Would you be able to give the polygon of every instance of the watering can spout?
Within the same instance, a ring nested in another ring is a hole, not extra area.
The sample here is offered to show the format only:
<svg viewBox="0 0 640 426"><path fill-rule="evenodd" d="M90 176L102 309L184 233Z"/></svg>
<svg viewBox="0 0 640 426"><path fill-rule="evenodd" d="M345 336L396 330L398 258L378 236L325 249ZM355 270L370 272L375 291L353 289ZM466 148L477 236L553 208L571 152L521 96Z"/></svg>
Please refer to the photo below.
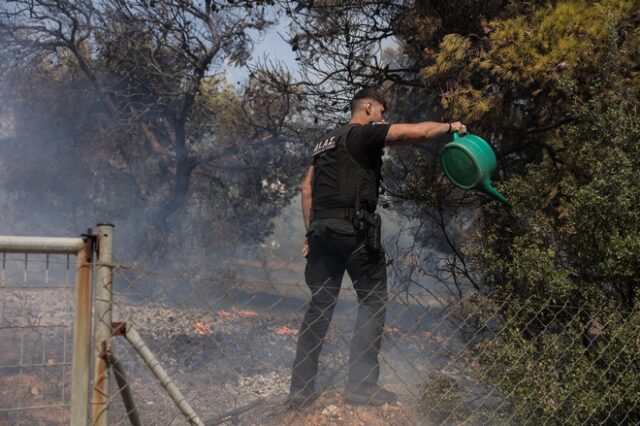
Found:
<svg viewBox="0 0 640 426"><path fill-rule="evenodd" d="M509 207L513 207L511 205L505 197L499 192L494 188L489 180L483 181L483 185L478 189L497 200L501 202Z"/></svg>

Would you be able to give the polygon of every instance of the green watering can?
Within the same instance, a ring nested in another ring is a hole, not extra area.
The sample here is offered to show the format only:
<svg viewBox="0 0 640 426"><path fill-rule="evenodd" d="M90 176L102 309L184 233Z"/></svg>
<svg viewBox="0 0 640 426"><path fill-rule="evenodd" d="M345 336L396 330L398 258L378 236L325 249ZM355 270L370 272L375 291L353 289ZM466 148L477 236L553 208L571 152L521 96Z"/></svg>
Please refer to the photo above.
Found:
<svg viewBox="0 0 640 426"><path fill-rule="evenodd" d="M453 141L447 144L441 152L441 164L448 179L455 185L465 190L474 189L483 192L507 205L511 206L504 196L497 191L491 184L490 178L497 165L495 153L489 144L479 136L468 133L461 137L456 131L453 136Z"/></svg>

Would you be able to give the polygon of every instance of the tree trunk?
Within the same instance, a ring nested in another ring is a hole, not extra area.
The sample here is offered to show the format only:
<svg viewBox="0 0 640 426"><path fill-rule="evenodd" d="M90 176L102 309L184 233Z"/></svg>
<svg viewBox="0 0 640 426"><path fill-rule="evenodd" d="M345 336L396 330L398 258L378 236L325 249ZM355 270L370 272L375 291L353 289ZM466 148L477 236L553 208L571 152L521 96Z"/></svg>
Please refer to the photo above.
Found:
<svg viewBox="0 0 640 426"><path fill-rule="evenodd" d="M197 162L190 154L186 146L186 133L185 129L186 123L185 119L173 120L174 125L175 135L174 148L175 146L175 173L171 182L169 194L155 206L153 208L150 214L151 224L159 229L160 231L165 232L169 230L171 218L176 216L180 211L180 216L186 213L186 209L191 181L191 176Z"/></svg>

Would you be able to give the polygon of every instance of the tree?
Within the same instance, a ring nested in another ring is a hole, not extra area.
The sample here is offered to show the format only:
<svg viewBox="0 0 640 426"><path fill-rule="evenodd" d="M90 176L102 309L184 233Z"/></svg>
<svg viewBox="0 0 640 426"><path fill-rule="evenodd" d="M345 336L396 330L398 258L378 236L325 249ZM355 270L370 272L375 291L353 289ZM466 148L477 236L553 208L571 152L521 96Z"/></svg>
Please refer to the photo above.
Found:
<svg viewBox="0 0 640 426"><path fill-rule="evenodd" d="M7 47L2 56L4 94L12 100L14 116L26 126L13 133L16 143L30 136L46 145L54 122L65 140L49 147L63 147L78 162L97 174L78 184L80 194L90 193L90 207L100 206L113 221L133 215L144 236L163 235L197 212L206 213L200 206L209 203L206 214L213 212L221 222L231 217L223 201L213 195L223 193L230 204L250 205L260 221L273 214L291 194L288 183L301 172L290 164L296 157L295 134L287 130L289 110L273 111L256 100L270 98L268 93L258 89L247 95L228 89L217 75L223 63L244 64L252 48L251 31L260 32L272 24L264 11L269 2L242 1L219 3L210 1L164 0L152 2L115 0L77 1L13 0L0 6L0 34ZM258 241L266 232L244 232L244 227L255 215L248 214L243 222L236 213L239 240ZM280 151L279 162L261 163L254 156L264 156L266 147ZM62 162L52 175L68 178L69 163ZM262 114L271 115L270 125L257 125ZM269 201L269 210L246 202L250 199L259 202ZM153 239L146 238L147 250L157 249ZM11 186L25 190L21 194L28 197L28 186ZM279 180L287 189L267 183ZM39 124L39 135L28 134ZM37 112L36 117L27 118L28 112ZM63 187L66 181L55 183L57 187Z"/></svg>

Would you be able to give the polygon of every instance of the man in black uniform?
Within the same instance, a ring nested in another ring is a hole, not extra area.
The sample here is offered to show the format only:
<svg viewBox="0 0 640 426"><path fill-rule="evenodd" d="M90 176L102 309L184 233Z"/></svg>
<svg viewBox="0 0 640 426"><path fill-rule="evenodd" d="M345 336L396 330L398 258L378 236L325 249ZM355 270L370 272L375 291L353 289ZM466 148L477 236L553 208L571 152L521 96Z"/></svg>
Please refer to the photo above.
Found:
<svg viewBox="0 0 640 426"><path fill-rule="evenodd" d="M365 88L356 93L351 103L352 116L349 123L329 133L313 149L313 160L302 186L302 208L307 234L302 254L308 258L304 278L312 294L299 334L296 357L293 367L288 405L292 408L299 408L309 404L316 398L315 383L320 352L337 300L344 272L348 272L358 297L359 307L354 335L351 342L348 381L345 392L345 401L356 404L378 405L394 402L397 395L378 386L379 366L378 355L382 338L386 311L387 293L386 259L380 240L380 216L375 213L381 179L382 154L384 146L419 143L448 133L467 131L461 122L448 123L426 122L410 124L388 124L384 123L385 101L374 88Z"/></svg>

